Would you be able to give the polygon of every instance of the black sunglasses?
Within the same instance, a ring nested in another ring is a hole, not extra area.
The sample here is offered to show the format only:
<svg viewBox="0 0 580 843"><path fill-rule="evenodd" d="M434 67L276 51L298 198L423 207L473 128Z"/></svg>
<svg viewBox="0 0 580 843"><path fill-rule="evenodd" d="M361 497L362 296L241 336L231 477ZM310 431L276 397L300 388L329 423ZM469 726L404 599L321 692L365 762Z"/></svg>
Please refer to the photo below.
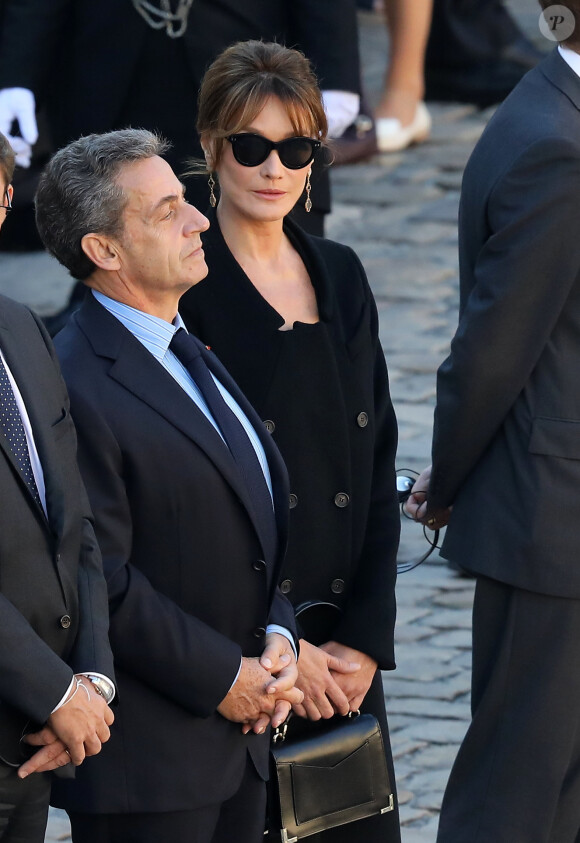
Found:
<svg viewBox="0 0 580 843"><path fill-rule="evenodd" d="M320 141L307 137L292 137L278 142L274 142L258 134L246 133L229 135L226 139L231 143L233 154L237 162L243 166L254 167L263 163L274 149L277 150L281 163L288 169L301 169L311 163L321 145Z"/></svg>

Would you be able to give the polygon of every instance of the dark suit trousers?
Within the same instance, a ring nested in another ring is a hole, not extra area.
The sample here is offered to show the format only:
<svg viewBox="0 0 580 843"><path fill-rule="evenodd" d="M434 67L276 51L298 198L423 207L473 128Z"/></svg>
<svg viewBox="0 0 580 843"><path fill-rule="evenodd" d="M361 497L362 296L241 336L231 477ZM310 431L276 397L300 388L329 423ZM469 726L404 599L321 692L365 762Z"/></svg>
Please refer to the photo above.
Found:
<svg viewBox="0 0 580 843"><path fill-rule="evenodd" d="M478 62L492 61L497 58L502 48L511 43L521 34L501 0L434 0L433 14L426 55L427 73L429 66L469 66Z"/></svg>
<svg viewBox="0 0 580 843"><path fill-rule="evenodd" d="M580 601L531 593L481 576L476 587L473 622L472 722L457 756L444 797L437 843L580 843Z"/></svg>
<svg viewBox="0 0 580 843"><path fill-rule="evenodd" d="M80 814L70 813L73 843L160 843L164 841L171 843L249 843L263 843L266 805L266 785L258 776L248 754L245 774L240 787L233 797L223 803L209 806L190 811L158 813L120 814ZM163 786L163 771L159 770L160 786ZM183 773L188 774L186 766Z"/></svg>
<svg viewBox="0 0 580 843"><path fill-rule="evenodd" d="M47 774L33 774L23 781L17 777L16 769L0 762L0 842L5 843L43 843L45 834L49 802L50 782Z"/></svg>

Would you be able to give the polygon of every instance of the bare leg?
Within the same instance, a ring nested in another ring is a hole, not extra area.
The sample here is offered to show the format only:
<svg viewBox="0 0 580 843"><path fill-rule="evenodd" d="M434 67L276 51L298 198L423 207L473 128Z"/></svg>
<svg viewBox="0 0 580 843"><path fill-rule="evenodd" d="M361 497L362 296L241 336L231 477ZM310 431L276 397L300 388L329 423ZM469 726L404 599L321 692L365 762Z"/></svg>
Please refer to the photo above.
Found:
<svg viewBox="0 0 580 843"><path fill-rule="evenodd" d="M426 45L431 21L433 0L385 0L385 9L390 38L390 59L387 71L383 93L375 113L376 118L397 118L404 127L411 123L415 115L417 105L424 97L424 62Z"/></svg>

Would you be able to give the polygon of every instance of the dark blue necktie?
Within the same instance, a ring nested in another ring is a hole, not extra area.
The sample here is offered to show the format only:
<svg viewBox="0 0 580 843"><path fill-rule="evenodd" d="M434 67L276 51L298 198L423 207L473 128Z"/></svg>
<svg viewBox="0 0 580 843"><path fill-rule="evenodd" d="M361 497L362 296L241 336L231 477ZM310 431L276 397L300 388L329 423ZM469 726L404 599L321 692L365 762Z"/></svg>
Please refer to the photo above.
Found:
<svg viewBox="0 0 580 843"><path fill-rule="evenodd" d="M276 551L277 535L272 500L263 471L254 448L241 422L225 401L217 386L196 342L183 328L177 330L172 339L169 347L191 375L198 387L236 463L244 481L256 516L260 524L266 552L272 559Z"/></svg>
<svg viewBox="0 0 580 843"><path fill-rule="evenodd" d="M42 507L38 490L33 473L25 430L10 380L3 362L0 356L0 428L4 434L18 467L20 473L34 500Z"/></svg>

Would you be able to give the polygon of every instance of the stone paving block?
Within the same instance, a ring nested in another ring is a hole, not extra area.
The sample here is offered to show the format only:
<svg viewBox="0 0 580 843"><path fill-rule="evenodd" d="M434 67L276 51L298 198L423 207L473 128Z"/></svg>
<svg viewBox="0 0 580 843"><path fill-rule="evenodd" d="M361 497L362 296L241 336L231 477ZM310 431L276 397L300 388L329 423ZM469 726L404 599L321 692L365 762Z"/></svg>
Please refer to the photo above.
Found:
<svg viewBox="0 0 580 843"><path fill-rule="evenodd" d="M426 202L422 209L417 213L417 220L426 220L453 223L457 225L459 201L459 191L455 192L447 192L443 198L430 202Z"/></svg>
<svg viewBox="0 0 580 843"><path fill-rule="evenodd" d="M383 678L383 685L387 701L399 697L421 697L432 699L452 700L470 693L471 683L469 670L458 669L455 665L457 671L447 678L435 681L425 680L412 680L405 677L399 677L398 672L386 674L388 681Z"/></svg>
<svg viewBox="0 0 580 843"><path fill-rule="evenodd" d="M475 106L470 104L451 104L430 102L428 107L434 122L438 124L448 122L456 122L464 119L476 114L481 114Z"/></svg>
<svg viewBox="0 0 580 843"><path fill-rule="evenodd" d="M366 161L362 161L350 166L338 166L330 168L331 185L350 185L354 182L361 184L372 184L378 181L386 181L388 177L404 163L404 155L385 159L381 156L374 156ZM333 211L336 197L333 190ZM435 173L439 172L435 167Z"/></svg>
<svg viewBox="0 0 580 843"><path fill-rule="evenodd" d="M451 610L433 611L429 619L429 625L442 629L466 629L471 630L472 622L472 614L470 609L449 609Z"/></svg>
<svg viewBox="0 0 580 843"><path fill-rule="evenodd" d="M406 761L411 768L416 767L419 769L443 769L450 770L457 753L456 745L452 744L437 745L433 744L428 744L423 748L407 758ZM424 802L422 807L428 807Z"/></svg>
<svg viewBox="0 0 580 843"><path fill-rule="evenodd" d="M401 379L391 380L391 396L393 401L404 401L408 403L415 403L423 405L427 402L435 403L436 388L434 376L428 375L416 375L410 383L408 379ZM387 358L388 364L388 350L386 350Z"/></svg>
<svg viewBox="0 0 580 843"><path fill-rule="evenodd" d="M419 165L426 161L442 170L448 171L463 172L463 171L472 151L472 144L454 142L441 145L437 145L433 144L428 147L417 147L415 154Z"/></svg>
<svg viewBox="0 0 580 843"><path fill-rule="evenodd" d="M463 171L440 171L435 180L435 184L446 191L459 191L461 187L463 178Z"/></svg>
<svg viewBox="0 0 580 843"><path fill-rule="evenodd" d="M434 124L431 133L429 142L433 144L445 144L462 142L474 146L484 129L487 121L481 119L476 116L473 116L465 120L450 122L438 122Z"/></svg>
<svg viewBox="0 0 580 843"><path fill-rule="evenodd" d="M421 165L411 157L403 158L403 163L393 169L390 175L390 179L394 184L407 183L418 184L424 182L435 182L440 171L437 167L433 166L426 161Z"/></svg>
<svg viewBox="0 0 580 843"><path fill-rule="evenodd" d="M435 630L431 628L422 626L405 626L395 631L395 653L399 644L412 643L418 644L418 642L425 641Z"/></svg>
<svg viewBox="0 0 580 843"><path fill-rule="evenodd" d="M429 743L442 744L454 744L459 745L463 738L467 729L467 725L463 720L449 719L436 719L438 720L423 721L417 720L417 722L408 726L403 730L402 735L410 740L414 740L425 741Z"/></svg>
<svg viewBox="0 0 580 843"><path fill-rule="evenodd" d="M401 184L395 185L385 178L366 183L355 180L348 182L340 182L333 184L332 195L338 202L372 205L404 205L439 199L444 196L444 191L432 184Z"/></svg>
<svg viewBox="0 0 580 843"><path fill-rule="evenodd" d="M393 714L391 718L389 718L389 727L391 735L391 740L394 741L396 735L402 735L401 740L408 742L409 740L409 735L404 731L417 722L415 718L410 716ZM387 714L389 710L389 697L387 692L386 696Z"/></svg>
<svg viewBox="0 0 580 843"><path fill-rule="evenodd" d="M398 697L390 700L389 705L389 713L425 718L440 719L454 719L468 721L472 718L469 703L465 698L457 699L453 701L428 699L417 697Z"/></svg>
<svg viewBox="0 0 580 843"><path fill-rule="evenodd" d="M472 653L471 649L461 651L453 658L451 664L456 667L471 672L472 666Z"/></svg>
<svg viewBox="0 0 580 843"><path fill-rule="evenodd" d="M448 648L453 647L461 649L470 650L472 645L471 628L467 629L456 629L450 630L433 635L427 641L430 647L443 648Z"/></svg>
<svg viewBox="0 0 580 843"><path fill-rule="evenodd" d="M431 614L430 608L426 608L415 606L399 606L397 613L397 625L402 625L415 623L427 617Z"/></svg>
<svg viewBox="0 0 580 843"><path fill-rule="evenodd" d="M447 607L451 609L458 609L467 608L471 610L473 605L473 590L470 588L463 590L457 590L436 595L433 598L434 605L438 606Z"/></svg>
<svg viewBox="0 0 580 843"><path fill-rule="evenodd" d="M435 243L447 243L457 252L457 226L451 223L428 222L418 226L413 224L408 216L392 223L384 234L391 242L409 242L420 245L431 245ZM436 184L440 184L442 178L438 178ZM444 189L448 189L445 185L441 184Z"/></svg>
<svg viewBox="0 0 580 843"><path fill-rule="evenodd" d="M408 825L412 823L416 823L417 821L428 817L429 813L423 809L415 808L410 805L402 805L400 811L400 821L402 826Z"/></svg>
<svg viewBox="0 0 580 843"><path fill-rule="evenodd" d="M431 602L432 596L432 590L420 586L413 582L409 582L408 578L412 572L407 572L405 575L401 574L397 580L396 593L398 609L397 620L397 628L401 628L401 608L407 606L422 605L425 600ZM416 525L412 524L412 528L416 530ZM421 534L421 547L423 542L422 533Z"/></svg>
<svg viewBox="0 0 580 843"><path fill-rule="evenodd" d="M402 353L397 356L397 367L407 374L429 374L433 375L442 361L441 360L440 354L426 350L419 354L409 350Z"/></svg>
<svg viewBox="0 0 580 843"><path fill-rule="evenodd" d="M421 752L425 748L429 747L429 743L422 741L419 742L406 738L397 741L397 732L391 732L391 746L394 760L403 758L405 756L411 756ZM389 715L389 721L395 720L395 716Z"/></svg>
<svg viewBox="0 0 580 843"><path fill-rule="evenodd" d="M416 794L421 792L439 790L441 793L444 789L448 778L448 773L446 769L431 769L418 771L406 778L406 787ZM410 806L414 806L415 800L411 800Z"/></svg>
<svg viewBox="0 0 580 843"><path fill-rule="evenodd" d="M50 314L65 304L74 282L66 270L51 256L47 252L38 251L26 253L0 253L0 292L31 307L41 315Z"/></svg>
<svg viewBox="0 0 580 843"><path fill-rule="evenodd" d="M449 679L456 675L457 671L457 667L440 662L438 658L433 658L426 650L426 644L430 645L431 639L426 639L423 646L414 649L420 651L417 658L406 659L402 656L398 656L398 666L397 671L401 678L417 682L434 682L438 680ZM399 652L401 647L407 645L399 645Z"/></svg>

